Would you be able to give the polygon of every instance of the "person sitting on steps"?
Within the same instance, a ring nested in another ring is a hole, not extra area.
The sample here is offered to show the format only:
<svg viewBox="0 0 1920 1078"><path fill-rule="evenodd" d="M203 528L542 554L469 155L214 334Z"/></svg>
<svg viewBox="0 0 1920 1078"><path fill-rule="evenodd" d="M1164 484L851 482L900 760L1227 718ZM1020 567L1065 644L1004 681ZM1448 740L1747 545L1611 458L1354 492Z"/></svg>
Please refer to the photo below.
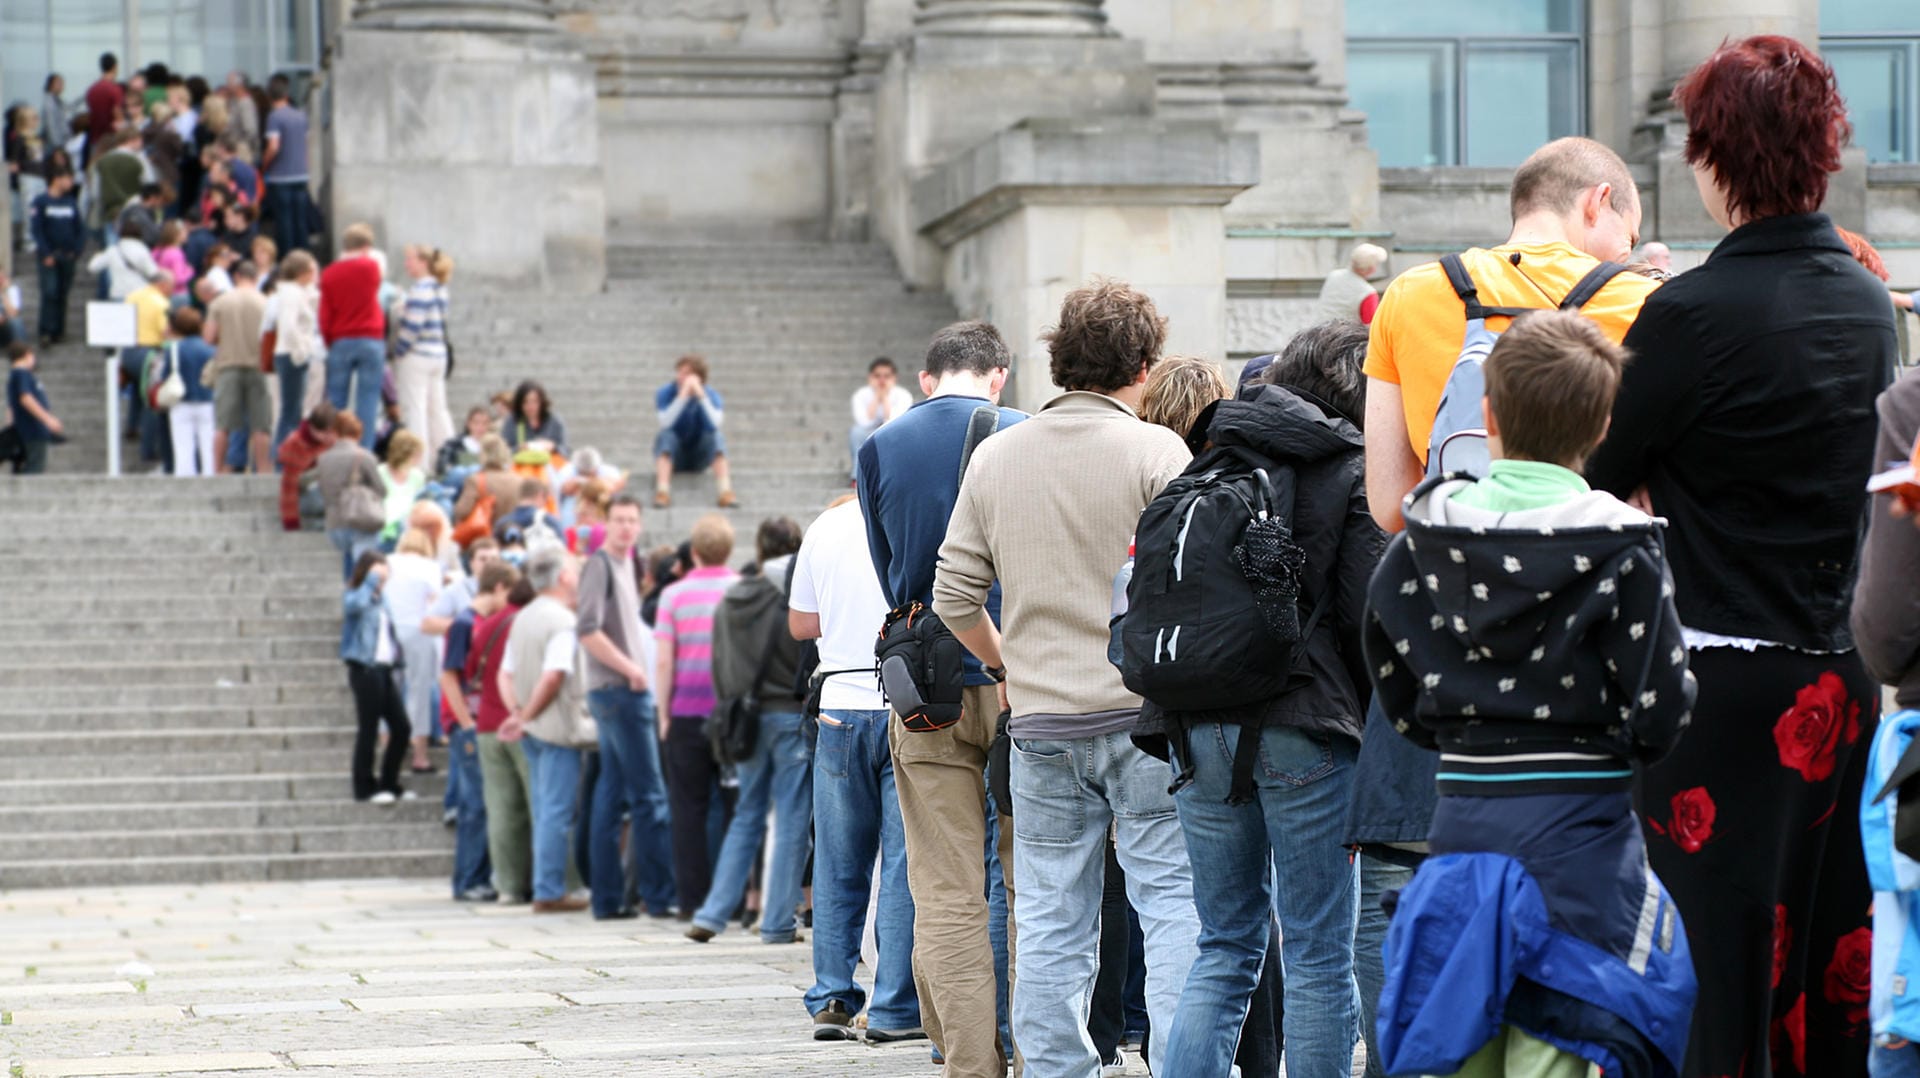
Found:
<svg viewBox="0 0 1920 1078"><path fill-rule="evenodd" d="M717 503L721 508L732 508L739 504L732 487L725 440L720 428L724 418L722 396L708 385L709 367L704 357L687 354L675 362L675 380L659 388L655 396L661 430L655 438L656 474L655 507L664 508L671 504L671 482L674 472L697 473L712 467L718 492Z"/></svg>

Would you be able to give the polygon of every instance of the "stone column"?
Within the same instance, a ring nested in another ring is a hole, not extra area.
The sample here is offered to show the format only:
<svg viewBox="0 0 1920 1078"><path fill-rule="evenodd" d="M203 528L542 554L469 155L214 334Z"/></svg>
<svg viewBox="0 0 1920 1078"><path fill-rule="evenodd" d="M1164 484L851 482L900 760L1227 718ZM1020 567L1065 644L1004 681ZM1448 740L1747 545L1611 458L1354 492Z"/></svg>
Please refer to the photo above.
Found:
<svg viewBox="0 0 1920 1078"><path fill-rule="evenodd" d="M1101 36L1111 34L1100 0L916 0L915 33L934 35L1014 36Z"/></svg>
<svg viewBox="0 0 1920 1078"><path fill-rule="evenodd" d="M362 0L332 50L328 81L333 100L326 138L332 165L329 221L336 231L357 220L370 223L397 266L400 247L409 242L433 242L454 254L463 280L496 286L574 291L600 289L605 281L606 202L599 155L596 74L571 37L559 31L550 0Z"/></svg>
<svg viewBox="0 0 1920 1078"><path fill-rule="evenodd" d="M1780 34L1818 45L1819 0L1669 0L1666 6L1662 54L1664 58L1663 73L1670 86L1713 52L1723 41L1759 34Z"/></svg>

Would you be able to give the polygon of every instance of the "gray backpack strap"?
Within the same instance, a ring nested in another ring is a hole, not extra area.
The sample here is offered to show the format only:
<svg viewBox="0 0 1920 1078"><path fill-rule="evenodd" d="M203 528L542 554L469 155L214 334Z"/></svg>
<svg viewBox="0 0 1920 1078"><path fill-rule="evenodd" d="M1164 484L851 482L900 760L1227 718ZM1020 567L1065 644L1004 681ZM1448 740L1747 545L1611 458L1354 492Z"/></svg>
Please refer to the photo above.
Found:
<svg viewBox="0 0 1920 1078"><path fill-rule="evenodd" d="M999 407L988 403L979 407L971 414L959 464L958 481L963 482L972 456L980 444L989 436L996 432L1000 419Z"/></svg>

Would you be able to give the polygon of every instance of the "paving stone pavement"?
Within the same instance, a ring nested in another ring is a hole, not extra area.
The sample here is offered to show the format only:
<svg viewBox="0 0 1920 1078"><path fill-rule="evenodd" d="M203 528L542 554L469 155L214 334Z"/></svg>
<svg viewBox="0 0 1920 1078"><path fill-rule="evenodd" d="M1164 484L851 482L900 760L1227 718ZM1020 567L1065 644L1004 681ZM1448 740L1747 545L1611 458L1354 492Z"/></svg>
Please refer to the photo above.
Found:
<svg viewBox="0 0 1920 1078"><path fill-rule="evenodd" d="M652 1078L764 1075L876 1078L935 1075L927 1045L815 1044L800 997L813 978L807 945L766 945L738 931L703 946L681 938L679 925L637 921L597 923L585 914L534 916L525 907L453 904L442 882L373 880L0 891L0 1054L19 1078L91 1075L229 1075L291 1070L366 1076L482 1075L515 1078L640 1074Z"/></svg>

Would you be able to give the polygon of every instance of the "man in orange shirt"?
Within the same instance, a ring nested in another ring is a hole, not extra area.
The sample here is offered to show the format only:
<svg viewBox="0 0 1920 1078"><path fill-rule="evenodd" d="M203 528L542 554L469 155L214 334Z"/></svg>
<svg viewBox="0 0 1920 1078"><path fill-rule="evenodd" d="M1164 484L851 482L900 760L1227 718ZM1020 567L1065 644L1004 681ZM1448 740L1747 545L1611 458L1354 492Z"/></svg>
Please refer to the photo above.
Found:
<svg viewBox="0 0 1920 1078"><path fill-rule="evenodd" d="M1625 263L1640 239L1641 205L1626 163L1610 149L1589 139L1565 137L1538 150L1516 170L1510 191L1512 230L1507 242L1489 249L1473 248L1460 255L1483 307L1555 309L1602 260ZM1389 533L1403 529L1401 502L1425 475L1430 440L1443 394L1468 329L1465 304L1438 261L1403 272L1385 291L1370 326L1365 432L1367 493L1372 516ZM1381 1076L1373 1047L1375 1014L1384 976L1381 953L1387 927L1380 896L1405 886L1424 853L1434 805L1437 756L1404 740L1376 710L1365 724L1345 838L1360 850L1361 906L1355 939L1355 977L1360 989L1369 1078ZM1616 344L1622 339L1657 282L1623 272L1610 278L1580 309ZM1485 325L1494 334L1505 330L1512 319L1493 315Z"/></svg>

